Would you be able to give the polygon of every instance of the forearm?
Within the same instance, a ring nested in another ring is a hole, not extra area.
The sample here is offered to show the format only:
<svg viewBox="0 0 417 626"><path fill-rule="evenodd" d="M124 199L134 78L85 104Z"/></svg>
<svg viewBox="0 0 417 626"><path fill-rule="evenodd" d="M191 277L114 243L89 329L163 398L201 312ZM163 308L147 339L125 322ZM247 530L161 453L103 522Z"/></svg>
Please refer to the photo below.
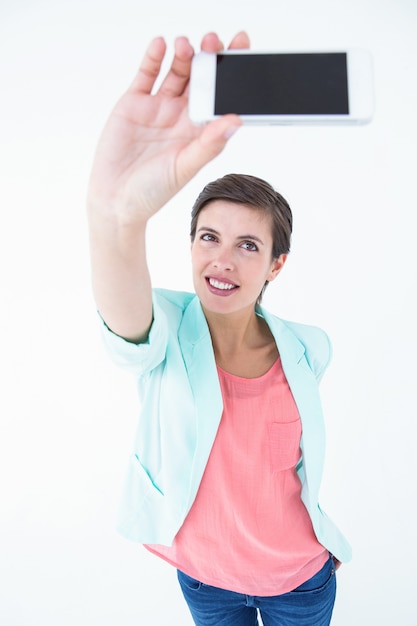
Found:
<svg viewBox="0 0 417 626"><path fill-rule="evenodd" d="M133 82L114 108L100 138L93 164L88 193L88 212L90 227L92 278L94 294L98 309L106 323L113 332L131 341L145 340L152 321L152 299L151 284L146 259L145 240L146 222L155 214L206 164L222 151L231 135L242 123L236 115L224 116L203 127L193 126L187 115L189 78L194 50L185 36L175 39L174 55L170 68L154 94L155 82L159 77L167 46L160 36L151 42ZM202 40L202 50L213 52L223 49L217 34L208 34ZM232 40L231 47L247 47L249 42L246 33L240 33Z"/></svg>
<svg viewBox="0 0 417 626"><path fill-rule="evenodd" d="M123 224L116 218L104 218L95 212L89 210L90 242L92 282L94 296L98 310L106 323L112 331L130 341L139 342L145 340L152 321L152 300L151 283L146 258L146 221L128 225Z"/></svg>

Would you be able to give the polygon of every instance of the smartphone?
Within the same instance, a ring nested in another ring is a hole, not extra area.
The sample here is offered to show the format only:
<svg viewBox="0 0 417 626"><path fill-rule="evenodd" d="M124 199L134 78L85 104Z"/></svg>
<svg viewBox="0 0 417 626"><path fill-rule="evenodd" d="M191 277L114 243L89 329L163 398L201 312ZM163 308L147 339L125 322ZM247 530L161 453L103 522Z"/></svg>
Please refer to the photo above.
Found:
<svg viewBox="0 0 417 626"><path fill-rule="evenodd" d="M191 72L189 103L189 117L195 124L201 124L227 113L237 113L246 124L324 124L367 123L372 119L374 106L372 60L369 52L360 48L346 51L324 52L254 52L250 50L236 50L224 51L218 54L201 52L193 57Z"/></svg>

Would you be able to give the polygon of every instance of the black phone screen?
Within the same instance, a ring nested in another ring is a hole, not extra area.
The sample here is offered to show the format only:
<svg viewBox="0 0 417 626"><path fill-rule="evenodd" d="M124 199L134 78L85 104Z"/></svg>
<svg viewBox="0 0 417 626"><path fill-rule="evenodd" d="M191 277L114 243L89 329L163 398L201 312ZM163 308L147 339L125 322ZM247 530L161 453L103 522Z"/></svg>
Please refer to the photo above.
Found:
<svg viewBox="0 0 417 626"><path fill-rule="evenodd" d="M286 54L217 54L216 90L215 95L215 114L235 113L242 115L330 115L349 114L347 67L346 53L290 53Z"/></svg>

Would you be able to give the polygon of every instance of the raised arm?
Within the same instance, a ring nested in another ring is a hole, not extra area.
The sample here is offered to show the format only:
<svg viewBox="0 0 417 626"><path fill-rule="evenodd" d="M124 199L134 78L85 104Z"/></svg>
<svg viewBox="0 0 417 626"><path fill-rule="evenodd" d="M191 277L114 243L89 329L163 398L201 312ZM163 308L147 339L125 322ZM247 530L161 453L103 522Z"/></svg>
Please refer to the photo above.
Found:
<svg viewBox="0 0 417 626"><path fill-rule="evenodd" d="M236 115L227 115L203 127L195 127L188 118L188 89L193 48L185 37L178 37L175 42L174 57L170 68L157 91L153 92L166 52L166 44L162 38L155 38L149 46L133 83L114 108L99 141L90 179L88 199L93 290L97 306L103 318L112 331L128 340L137 342L145 340L152 321L152 306L151 283L146 259L145 234L147 221L177 193L202 167L221 152L232 134L242 123ZM202 41L202 49L211 52L219 51L223 46L216 34L207 34ZM239 33L230 44L230 48L244 48L250 45L246 33Z"/></svg>

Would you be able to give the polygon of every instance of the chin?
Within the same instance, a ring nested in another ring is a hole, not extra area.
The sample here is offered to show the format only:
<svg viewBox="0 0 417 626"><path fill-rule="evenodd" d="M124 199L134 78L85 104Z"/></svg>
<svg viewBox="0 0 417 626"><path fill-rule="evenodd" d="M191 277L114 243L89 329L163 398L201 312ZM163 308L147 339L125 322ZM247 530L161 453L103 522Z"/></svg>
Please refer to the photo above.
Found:
<svg viewBox="0 0 417 626"><path fill-rule="evenodd" d="M256 301L245 303L234 301L233 303L229 298L219 299L221 301L214 301L210 298L199 298L203 310L209 313L220 315L231 315L243 312L249 310L255 310Z"/></svg>

